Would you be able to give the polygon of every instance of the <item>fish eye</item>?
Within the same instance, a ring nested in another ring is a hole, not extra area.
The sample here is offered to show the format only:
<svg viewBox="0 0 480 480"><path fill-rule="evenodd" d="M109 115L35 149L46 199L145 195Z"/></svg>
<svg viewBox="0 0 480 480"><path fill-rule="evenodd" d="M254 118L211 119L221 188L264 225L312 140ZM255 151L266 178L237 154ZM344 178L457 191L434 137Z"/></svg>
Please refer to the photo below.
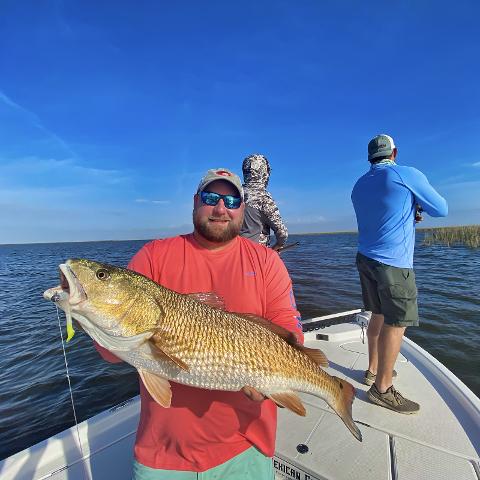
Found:
<svg viewBox="0 0 480 480"><path fill-rule="evenodd" d="M107 270L103 269L99 269L96 273L96 277L100 280L105 280L109 278L109 274Z"/></svg>

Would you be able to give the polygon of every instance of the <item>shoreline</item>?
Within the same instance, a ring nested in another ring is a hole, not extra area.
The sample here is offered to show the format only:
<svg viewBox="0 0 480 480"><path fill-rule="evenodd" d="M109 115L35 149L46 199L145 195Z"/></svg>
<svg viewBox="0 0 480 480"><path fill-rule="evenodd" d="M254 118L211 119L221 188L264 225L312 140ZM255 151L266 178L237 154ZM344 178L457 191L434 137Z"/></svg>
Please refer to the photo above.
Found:
<svg viewBox="0 0 480 480"><path fill-rule="evenodd" d="M53 241L49 242L47 241L29 242L7 243L0 243L0 247L8 246L27 245L65 244L73 244L109 242L122 242L145 241L145 242L153 240L155 238L141 238L137 239L114 239L92 240L87 240L77 241L73 240L69 241ZM341 231L319 232L301 232L289 233L289 237L300 236L311 236L328 235L347 234L351 235L358 234L358 230L339 230ZM469 225L464 225L440 227L417 227L416 230L420 232L439 231L439 230L452 231L456 229L467 229L478 228L480 231L480 225L476 224L471 224ZM158 236L157 238L165 238L162 236ZM168 237L173 236L169 234Z"/></svg>

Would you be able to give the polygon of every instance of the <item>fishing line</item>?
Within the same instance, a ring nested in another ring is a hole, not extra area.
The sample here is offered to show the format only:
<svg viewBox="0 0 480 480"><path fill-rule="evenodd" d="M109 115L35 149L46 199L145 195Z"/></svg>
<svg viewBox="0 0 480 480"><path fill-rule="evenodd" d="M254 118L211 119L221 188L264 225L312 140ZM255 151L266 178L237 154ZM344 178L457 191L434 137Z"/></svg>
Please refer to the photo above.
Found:
<svg viewBox="0 0 480 480"><path fill-rule="evenodd" d="M366 324L362 322L360 323L361 329L361 336L362 344L365 344L365 332Z"/></svg>
<svg viewBox="0 0 480 480"><path fill-rule="evenodd" d="M78 423L77 418L76 411L74 403L73 392L69 372L68 364L65 347L64 339L62 331L60 318L58 306L55 304L56 310L61 339L63 353L69 390L71 402L74 418L77 436L79 446L81 455L81 459L84 471L84 478L90 480L91 478L87 471L84 459L85 455L83 449L79 431Z"/></svg>

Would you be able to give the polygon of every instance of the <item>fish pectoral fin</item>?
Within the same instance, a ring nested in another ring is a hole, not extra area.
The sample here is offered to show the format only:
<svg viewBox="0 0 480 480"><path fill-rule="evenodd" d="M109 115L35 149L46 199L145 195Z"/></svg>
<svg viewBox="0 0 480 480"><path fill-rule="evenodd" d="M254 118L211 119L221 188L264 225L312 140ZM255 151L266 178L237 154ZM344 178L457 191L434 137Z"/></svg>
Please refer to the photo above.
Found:
<svg viewBox="0 0 480 480"><path fill-rule="evenodd" d="M159 345L158 341L151 339L149 342L151 348L151 352L154 357L155 358L162 361L169 361L173 363L183 370L187 372L189 371L189 366L179 358L169 353Z"/></svg>
<svg viewBox="0 0 480 480"><path fill-rule="evenodd" d="M226 309L224 300L220 296L213 292L200 292L198 293L194 293L186 294L186 296L192 298L197 301L222 310Z"/></svg>
<svg viewBox="0 0 480 480"><path fill-rule="evenodd" d="M301 416L306 416L306 410L300 398L296 393L292 392L278 392L267 396L278 405L276 406L284 407L294 412Z"/></svg>
<svg viewBox="0 0 480 480"><path fill-rule="evenodd" d="M172 395L170 383L167 379L151 373L145 370L139 369L138 371L144 385L149 393L156 402L160 405L165 408L169 408L171 404L171 399Z"/></svg>
<svg viewBox="0 0 480 480"><path fill-rule="evenodd" d="M310 358L318 365L325 368L329 366L328 360L324 352L319 349L315 349L309 348L298 344L293 346L304 353Z"/></svg>

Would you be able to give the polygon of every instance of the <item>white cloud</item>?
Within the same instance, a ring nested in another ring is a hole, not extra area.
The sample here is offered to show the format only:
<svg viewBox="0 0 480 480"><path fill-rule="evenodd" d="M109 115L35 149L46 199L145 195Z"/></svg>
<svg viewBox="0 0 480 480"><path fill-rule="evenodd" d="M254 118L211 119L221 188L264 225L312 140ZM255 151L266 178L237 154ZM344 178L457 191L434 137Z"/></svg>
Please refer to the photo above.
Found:
<svg viewBox="0 0 480 480"><path fill-rule="evenodd" d="M54 142L59 145L72 157L78 156L73 151L69 145L61 138L57 135L49 130L42 124L41 120L38 115L17 103L12 100L0 90L0 102L2 102L10 108L14 110L20 114L24 118L27 123L29 123L43 132L49 140Z"/></svg>
<svg viewBox="0 0 480 480"><path fill-rule="evenodd" d="M295 217L291 218L293 217L288 218L288 222L287 220L288 225L303 224L310 224L323 223L327 221L326 217L318 215L311 215L313 216Z"/></svg>
<svg viewBox="0 0 480 480"><path fill-rule="evenodd" d="M116 184L126 182L130 177L129 172L124 172L119 170L95 168L82 165L77 160L69 158L63 159L33 157L26 157L14 160L10 159L5 159L0 156L0 175L3 184L29 185L34 177L42 175L42 179L52 178L51 184L57 182L61 179L68 179L68 183L81 183L85 181L89 183L108 184Z"/></svg>
<svg viewBox="0 0 480 480"><path fill-rule="evenodd" d="M171 203L171 201L167 200L151 200L143 198L139 198L134 201L137 203L149 203L157 205L166 205Z"/></svg>
<svg viewBox="0 0 480 480"><path fill-rule="evenodd" d="M460 189L466 192L477 192L480 187L480 180L463 180L459 180L450 182L451 183L446 183L442 186L442 190L451 190Z"/></svg>
<svg viewBox="0 0 480 480"><path fill-rule="evenodd" d="M0 101L1 101L6 104L6 105L15 109L21 109L21 107L14 102L2 92L0 90Z"/></svg>

